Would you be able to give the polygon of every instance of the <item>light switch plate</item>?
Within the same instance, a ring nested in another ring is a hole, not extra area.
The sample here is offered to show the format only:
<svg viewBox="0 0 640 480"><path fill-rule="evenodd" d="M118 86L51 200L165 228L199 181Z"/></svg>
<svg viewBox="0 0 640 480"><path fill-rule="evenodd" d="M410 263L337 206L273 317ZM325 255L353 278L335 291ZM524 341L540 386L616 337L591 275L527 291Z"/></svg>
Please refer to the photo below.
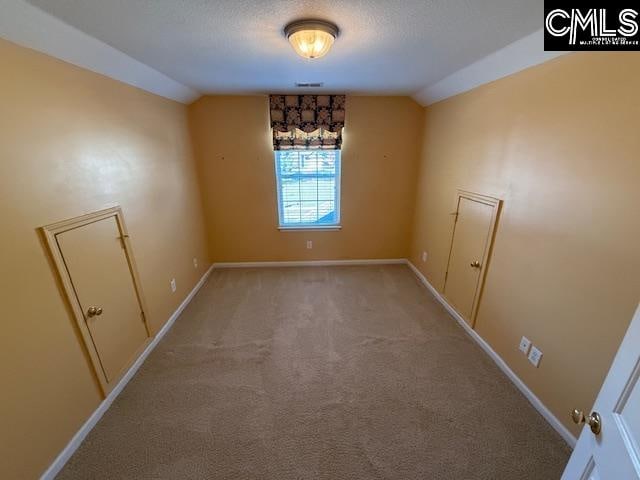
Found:
<svg viewBox="0 0 640 480"><path fill-rule="evenodd" d="M527 338L523 336L521 339L519 346L519 350L525 355L527 355L531 346L531 341Z"/></svg>
<svg viewBox="0 0 640 480"><path fill-rule="evenodd" d="M176 287L176 282L175 278L173 279L171 279L170 284L171 289L175 294L176 290L177 286Z"/></svg>
<svg viewBox="0 0 640 480"><path fill-rule="evenodd" d="M427 256L428 256L426 251L423 251L422 254L422 262L426 262L427 258Z"/></svg>
<svg viewBox="0 0 640 480"><path fill-rule="evenodd" d="M528 357L529 362L537 368L538 367L543 354L537 347L533 346L532 346L530 351Z"/></svg>
<svg viewBox="0 0 640 480"><path fill-rule="evenodd" d="M306 244L306 248L308 249L312 249L313 247L313 241L311 240L307 240Z"/></svg>

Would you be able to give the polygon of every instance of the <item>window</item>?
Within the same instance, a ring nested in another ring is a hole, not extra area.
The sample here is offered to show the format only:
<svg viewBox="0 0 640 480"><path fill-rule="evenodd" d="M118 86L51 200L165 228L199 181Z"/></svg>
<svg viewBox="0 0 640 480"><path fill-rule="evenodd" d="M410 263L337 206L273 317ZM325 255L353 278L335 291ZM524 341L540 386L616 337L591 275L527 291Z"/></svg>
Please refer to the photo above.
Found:
<svg viewBox="0 0 640 480"><path fill-rule="evenodd" d="M339 201L340 197L340 150L276 150L275 154L278 201L279 223L281 228L310 228L335 227L339 225L340 219Z"/></svg>

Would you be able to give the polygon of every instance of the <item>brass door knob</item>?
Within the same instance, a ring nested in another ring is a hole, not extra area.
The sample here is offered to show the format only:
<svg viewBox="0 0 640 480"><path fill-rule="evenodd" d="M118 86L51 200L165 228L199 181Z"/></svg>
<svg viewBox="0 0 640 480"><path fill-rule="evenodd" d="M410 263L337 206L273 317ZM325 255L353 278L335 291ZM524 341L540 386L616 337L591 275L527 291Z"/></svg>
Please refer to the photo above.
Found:
<svg viewBox="0 0 640 480"><path fill-rule="evenodd" d="M88 315L86 316L90 318L92 317L101 315L103 311L101 307L98 307L92 306L90 307L89 307L86 314Z"/></svg>
<svg viewBox="0 0 640 480"><path fill-rule="evenodd" d="M478 261L473 261L475 262L471 262L470 266L474 268L480 268L481 266L480 262Z"/></svg>
<svg viewBox="0 0 640 480"><path fill-rule="evenodd" d="M590 426L591 432L597 435L601 432L602 422L601 417L599 413L594 411L587 417L585 417L584 412L577 409L574 409L571 414L572 421L579 425L585 423Z"/></svg>

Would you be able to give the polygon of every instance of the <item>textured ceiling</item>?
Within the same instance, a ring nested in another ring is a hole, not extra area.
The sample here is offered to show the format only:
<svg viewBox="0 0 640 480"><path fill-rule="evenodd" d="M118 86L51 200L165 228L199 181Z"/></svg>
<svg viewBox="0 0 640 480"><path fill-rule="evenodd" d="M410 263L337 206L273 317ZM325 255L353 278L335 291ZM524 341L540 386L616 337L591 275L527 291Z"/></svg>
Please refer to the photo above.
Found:
<svg viewBox="0 0 640 480"><path fill-rule="evenodd" d="M324 82L324 91L370 94L412 94L469 64L539 29L542 23L543 0L225 0L28 0L32 4L176 80L203 93L261 93L293 90L295 82ZM282 27L291 20L309 17L334 21L342 31L332 50L325 58L311 61L297 57L282 34Z"/></svg>

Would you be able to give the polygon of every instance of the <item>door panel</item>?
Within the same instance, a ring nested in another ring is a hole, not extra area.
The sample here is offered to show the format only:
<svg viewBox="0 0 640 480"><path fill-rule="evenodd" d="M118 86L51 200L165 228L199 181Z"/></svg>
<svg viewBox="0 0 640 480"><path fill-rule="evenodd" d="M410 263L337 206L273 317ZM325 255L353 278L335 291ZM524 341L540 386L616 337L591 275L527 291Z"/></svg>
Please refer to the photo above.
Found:
<svg viewBox="0 0 640 480"><path fill-rule="evenodd" d="M474 302L477 293L482 272L485 253L491 235L494 206L461 196L458 203L457 218L454 231L444 291L445 296L452 306L471 324ZM473 262L478 262L479 266L472 266Z"/></svg>
<svg viewBox="0 0 640 480"><path fill-rule="evenodd" d="M595 402L593 411L599 413L601 420L601 432L595 435L588 426L584 427L561 480L581 480L585 478L640 480L640 306L639 306Z"/></svg>
<svg viewBox="0 0 640 480"><path fill-rule="evenodd" d="M634 372L623 390L617 406L614 411L614 418L620 433L624 440L624 444L628 454L634 461L640 467L640 387L639 383L640 369L640 358L638 363L635 368Z"/></svg>
<svg viewBox="0 0 640 480"><path fill-rule="evenodd" d="M56 234L56 239L77 298L84 315L85 322L98 355L107 383L117 379L124 368L128 367L133 357L144 344L148 336L131 271L115 215ZM102 314L91 316L87 314L90 307L98 307L102 309Z"/></svg>
<svg viewBox="0 0 640 480"><path fill-rule="evenodd" d="M580 478L580 480L601 480L597 470L594 459L590 458L587 464L585 469Z"/></svg>

